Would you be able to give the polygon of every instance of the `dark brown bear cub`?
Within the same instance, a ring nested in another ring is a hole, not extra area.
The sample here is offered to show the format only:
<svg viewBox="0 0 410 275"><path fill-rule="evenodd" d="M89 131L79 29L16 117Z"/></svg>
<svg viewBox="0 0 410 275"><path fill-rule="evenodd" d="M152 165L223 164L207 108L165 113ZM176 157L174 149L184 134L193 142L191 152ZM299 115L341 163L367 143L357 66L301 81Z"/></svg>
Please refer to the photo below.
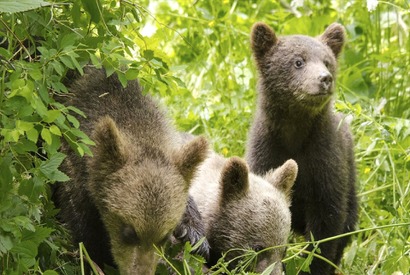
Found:
<svg viewBox="0 0 410 275"><path fill-rule="evenodd" d="M99 266L116 264L121 274L154 274L159 257L156 253L155 247L162 247L179 224L178 235L186 235L192 224L187 220L185 209L191 210L192 204L187 207L188 191L192 178L198 166L206 157L208 150L207 141L203 138L197 138L181 147L180 136L164 113L153 99L142 94L138 81L130 81L124 89L115 74L107 78L103 70L87 69L85 75L74 81L69 87L72 96L65 96L65 106L72 105L84 111L88 118L78 118L81 122L81 129L97 143L93 148L93 157L80 158L71 150L66 150L67 156L63 169L72 179L68 182L59 184L54 197L61 210L61 217L71 230L75 242L84 242L86 248L91 257ZM194 242L197 237L193 231ZM187 223L181 226L181 221Z"/></svg>
<svg viewBox="0 0 410 275"><path fill-rule="evenodd" d="M255 117L250 131L246 157L252 172L262 174L280 165L289 158L295 159L299 167L299 173L293 189L293 196L291 208L293 230L309 239L312 233L315 241L354 230L358 217L358 208L355 187L355 166L352 137L349 128L340 115L334 113L332 99L337 67L337 58L341 51L345 40L344 28L339 24L335 23L329 26L322 35L316 38L299 35L277 37L272 29L263 23L256 23L252 29L251 45L259 73L258 99ZM323 243L320 247L321 255L336 264L340 263L348 238L340 238L334 241ZM334 274L334 267L315 257L310 267L311 274Z"/></svg>

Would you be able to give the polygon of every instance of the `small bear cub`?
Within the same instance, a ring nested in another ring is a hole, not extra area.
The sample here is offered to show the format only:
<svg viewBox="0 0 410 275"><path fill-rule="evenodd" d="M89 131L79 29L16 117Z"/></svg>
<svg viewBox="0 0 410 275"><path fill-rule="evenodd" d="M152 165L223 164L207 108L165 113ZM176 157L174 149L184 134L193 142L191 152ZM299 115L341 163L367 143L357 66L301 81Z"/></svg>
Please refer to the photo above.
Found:
<svg viewBox="0 0 410 275"><path fill-rule="evenodd" d="M197 205L204 224L206 236L210 245L210 257L209 266L215 265L222 254L226 253L225 261L237 260L230 262L230 268L234 268L244 249L251 249L258 252L257 260L251 271L261 272L271 265L275 264L271 274L282 274L282 265L281 261L285 251L285 247L271 248L286 244L290 231L290 224L291 220L289 208L290 198L290 190L294 183L297 173L297 165L293 160L289 160L277 169L269 171L262 176L251 174L245 161L237 157L226 159L215 153L211 153L209 157L202 163L189 191Z"/></svg>
<svg viewBox="0 0 410 275"><path fill-rule="evenodd" d="M251 46L259 75L257 108L248 138L246 158L252 172L262 174L282 164L285 160L292 158L298 163L299 171L293 190L291 210L292 216L292 229L310 239L311 234L317 240L353 231L358 218L358 206L355 187L356 177L352 136L349 127L340 114L334 113L332 100L337 68L337 60L345 41L345 32L343 26L337 23L332 24L319 36L315 38L301 35L278 37L270 27L263 23L256 23L253 27L251 37ZM338 265L349 239L347 237L320 244L321 255ZM311 274L334 274L334 267L315 257L310 267Z"/></svg>

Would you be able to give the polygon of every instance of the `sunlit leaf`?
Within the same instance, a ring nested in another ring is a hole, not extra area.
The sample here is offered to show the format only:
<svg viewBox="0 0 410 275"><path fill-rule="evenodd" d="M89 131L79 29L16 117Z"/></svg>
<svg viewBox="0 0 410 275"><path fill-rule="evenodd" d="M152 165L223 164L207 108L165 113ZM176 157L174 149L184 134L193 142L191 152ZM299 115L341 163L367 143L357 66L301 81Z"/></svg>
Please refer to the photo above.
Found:
<svg viewBox="0 0 410 275"><path fill-rule="evenodd" d="M41 132L41 137L45 140L47 144L51 144L52 143L52 139L50 131L47 128L43 128Z"/></svg>
<svg viewBox="0 0 410 275"><path fill-rule="evenodd" d="M51 133L58 136L62 136L60 129L55 125L51 125L49 129Z"/></svg>
<svg viewBox="0 0 410 275"><path fill-rule="evenodd" d="M22 12L47 6L51 5L50 3L45 1L39 0L20 0L16 1L4 0L0 0L0 12L4 12L13 13Z"/></svg>

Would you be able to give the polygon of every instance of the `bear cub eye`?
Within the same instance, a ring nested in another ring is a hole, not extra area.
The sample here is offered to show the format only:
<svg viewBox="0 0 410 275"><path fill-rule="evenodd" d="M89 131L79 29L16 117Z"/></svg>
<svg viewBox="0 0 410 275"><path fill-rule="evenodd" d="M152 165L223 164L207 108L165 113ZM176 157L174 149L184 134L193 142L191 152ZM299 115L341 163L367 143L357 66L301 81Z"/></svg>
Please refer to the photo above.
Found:
<svg viewBox="0 0 410 275"><path fill-rule="evenodd" d="M266 248L262 247L264 246L258 245L256 245L252 247L252 250L256 252L258 252Z"/></svg>
<svg viewBox="0 0 410 275"><path fill-rule="evenodd" d="M301 68L303 67L305 63L303 59L297 59L294 64L297 69Z"/></svg>
<svg viewBox="0 0 410 275"><path fill-rule="evenodd" d="M122 228L121 233L121 238L124 243L131 245L136 245L140 243L140 240L136 233L134 229L131 225L126 225Z"/></svg>

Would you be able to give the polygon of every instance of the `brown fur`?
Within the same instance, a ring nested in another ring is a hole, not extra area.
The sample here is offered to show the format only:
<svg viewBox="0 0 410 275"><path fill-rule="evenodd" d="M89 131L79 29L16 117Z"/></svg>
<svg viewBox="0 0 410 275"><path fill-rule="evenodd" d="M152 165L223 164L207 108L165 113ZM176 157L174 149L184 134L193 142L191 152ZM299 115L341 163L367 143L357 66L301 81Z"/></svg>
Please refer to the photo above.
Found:
<svg viewBox="0 0 410 275"><path fill-rule="evenodd" d="M355 168L352 137L348 126L338 114L334 114L332 98L337 66L337 58L341 51L345 40L343 27L336 23L329 26L322 35L316 38L299 35L287 36L278 38L272 29L263 23L258 23L253 26L251 42L252 48L259 73L258 102L255 117L250 131L246 158L253 173L264 173L270 169L278 166L285 160L292 158L298 163L299 173L294 186L291 210L292 214L292 229L310 239L311 234L317 240L348 232L354 229L357 219L357 201L355 187ZM348 238L341 238L335 241L325 243L320 246L321 254L336 264L340 262L344 248L347 244ZM310 267L312 274L333 274L334 268L315 257Z"/></svg>
<svg viewBox="0 0 410 275"><path fill-rule="evenodd" d="M295 180L297 172L297 165L293 160L289 160L283 165L274 171L269 171L263 178L250 173L247 165L244 160L236 157L226 159L216 154L212 154L201 166L190 190L191 195L197 204L203 219L207 238L211 246L210 255L210 265L215 264L222 254L227 252L231 249L249 249L260 250L270 247L282 245L286 243L290 230L290 214L289 210L290 196L289 192ZM281 274L282 266L281 261L285 248L269 249L258 256L257 262L254 271L261 272L271 264L276 263L273 274ZM228 253L226 259L230 260L243 252L236 250ZM232 262L232 268L236 262Z"/></svg>
<svg viewBox="0 0 410 275"><path fill-rule="evenodd" d="M178 134L172 126L165 114L149 96L144 96L137 81L131 81L124 89L115 75L107 78L103 70L87 69L86 74L70 85L71 98L65 101L65 105L72 105L84 111L87 119L78 117L81 123L81 129L97 143L92 149L93 157L80 158L72 150L66 150L68 154L64 169L71 178L70 182L60 184L57 190L57 202L61 208L61 216L73 233L74 241L84 243L92 259L100 266L117 263L121 274L154 274L158 258L154 246L161 247L168 239L181 220L186 207L191 179L201 161L207 156L207 141L203 138L197 138L181 147Z"/></svg>

